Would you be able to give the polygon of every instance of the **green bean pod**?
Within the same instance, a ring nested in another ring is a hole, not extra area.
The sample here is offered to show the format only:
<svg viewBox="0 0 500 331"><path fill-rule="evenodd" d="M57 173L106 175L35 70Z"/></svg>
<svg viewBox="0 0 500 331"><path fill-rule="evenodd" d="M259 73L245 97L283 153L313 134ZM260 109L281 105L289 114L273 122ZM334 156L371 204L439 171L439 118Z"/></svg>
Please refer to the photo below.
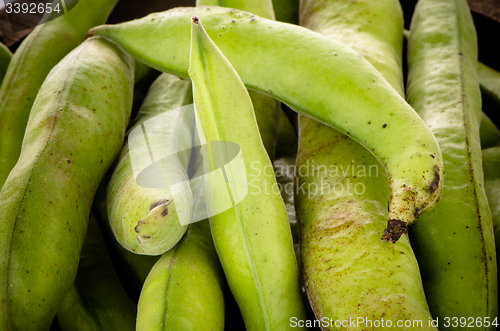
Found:
<svg viewBox="0 0 500 331"><path fill-rule="evenodd" d="M117 276L110 259L102 236L95 218L91 216L83 245L75 282L66 296L57 313L57 317L62 331L84 331L95 330L110 331L114 330L119 331L135 330L135 322L137 311L137 306L126 294Z"/></svg>
<svg viewBox="0 0 500 331"><path fill-rule="evenodd" d="M190 225L184 237L173 249L164 254L154 266L147 278L140 295L137 320L137 331L170 330L224 330L224 300L223 296L224 276L220 266L210 233L208 219Z"/></svg>
<svg viewBox="0 0 500 331"><path fill-rule="evenodd" d="M192 81L198 131L202 144L207 144L207 150L202 150L205 174L215 174L215 176L205 176L206 207L210 218L211 230L215 246L230 288L240 308L247 330L286 330L290 328L289 320L293 317L304 318L305 314L300 292L298 270L294 255L292 238L285 207L280 193L272 189L276 184L271 162L262 144L250 98L243 84L230 64L208 36L197 17L193 15L189 75ZM224 174L214 172L217 162L230 159L228 145L218 148L211 143L216 141L237 143L241 153L235 157L236 163L224 163ZM242 195L242 189L247 186L246 195ZM229 202L229 209L223 208Z"/></svg>
<svg viewBox="0 0 500 331"><path fill-rule="evenodd" d="M373 329L384 327L401 330L436 330L429 323L431 317L424 293L418 266L407 236L403 236L395 245L381 242L379 234L384 228L389 198L389 180L379 162L364 148L348 136L305 116L299 116L299 149L297 154L295 201L300 238L303 279L312 308L323 330L337 330L339 325L329 321L342 321L342 329L357 330ZM399 93L403 94L401 62L403 18L398 0L383 0L364 2L310 0L301 2L300 20L302 25L345 43L361 53L387 80Z"/></svg>
<svg viewBox="0 0 500 331"><path fill-rule="evenodd" d="M487 317L494 319L497 315L497 270L493 229L491 215L487 202L484 187L479 129L481 118L481 97L476 74L477 66L477 47L476 32L466 0L420 0L413 15L408 46L408 59L409 69L407 97L409 102L427 124L438 140L443 156L445 168L445 185L440 203L430 212L421 216L413 231L412 244L421 269L423 283L430 309L434 317L442 321L447 318L483 319ZM494 326L483 323L482 329L492 330Z"/></svg>
<svg viewBox="0 0 500 331"><path fill-rule="evenodd" d="M274 160L275 155L280 116L281 105L279 101L258 91L249 90L249 94L251 98L255 113L260 134L264 145L271 159ZM246 11L262 17L274 20L275 17L271 0L197 0L197 6L222 6Z"/></svg>
<svg viewBox="0 0 500 331"><path fill-rule="evenodd" d="M129 141L126 142L117 162L107 188L107 204L109 221L114 234L119 243L128 250L137 254L152 255L160 255L172 248L182 237L187 229L191 216L192 195L188 184L184 187L183 200L174 201L170 187L160 188L141 187L136 181L131 157L149 160L149 149L137 150L135 155L131 155L129 149ZM152 85L138 115L134 120L132 130L140 126L145 130L144 123L160 121L157 116L170 110L184 106L192 103L192 91L190 82L182 80L169 74L162 74ZM175 121L167 122L163 120L161 129L165 139L152 141L151 136L149 140L151 150L163 150L167 148L177 154L177 144L186 146L182 150L190 149L192 144L190 126L194 127L194 122L190 124L185 122L183 117L178 117ZM179 214L179 210L184 210L187 218L182 223ZM183 162L185 169L189 161L189 155ZM166 170L182 172L183 169L170 168Z"/></svg>
<svg viewBox="0 0 500 331"><path fill-rule="evenodd" d="M87 30L106 21L109 14L118 0L80 0L76 6L67 13L51 21L36 27L21 44L16 51L8 68L3 82L0 88L0 188L2 187L12 169L18 160L25 131L31 109L41 85L52 68L67 54L83 41ZM66 0L67 7L77 0Z"/></svg>
<svg viewBox="0 0 500 331"><path fill-rule="evenodd" d="M50 72L40 90L31 112L20 158L0 193L0 260L0 330L47 330L59 307L74 281L94 195L101 179L120 151L129 119L132 100L134 65L133 59L115 44L102 38L91 38L71 52Z"/></svg>
<svg viewBox="0 0 500 331"><path fill-rule="evenodd" d="M373 153L382 163L389 174L391 190L390 210L388 218L393 227L393 235L389 240L396 241L399 235L405 232L407 223L413 223L419 214L434 207L439 199L442 188L442 162L439 148L435 138L420 118L399 94L395 91L372 65L347 46L304 28L284 23L267 20L245 12L217 7L199 7L195 8L180 8L150 15L141 19L116 25L106 25L89 30L89 35L101 35L116 41L142 62L160 70L186 76L188 69L189 40L190 27L187 22L192 15L198 15L203 19L208 33L233 66L247 86L273 96L298 111L336 128L359 142ZM163 31L170 31L167 37ZM356 112L348 111L356 108Z"/></svg>
<svg viewBox="0 0 500 331"><path fill-rule="evenodd" d="M0 84L1 84L3 80L9 64L12 58L12 54L10 50L4 44L0 43Z"/></svg>

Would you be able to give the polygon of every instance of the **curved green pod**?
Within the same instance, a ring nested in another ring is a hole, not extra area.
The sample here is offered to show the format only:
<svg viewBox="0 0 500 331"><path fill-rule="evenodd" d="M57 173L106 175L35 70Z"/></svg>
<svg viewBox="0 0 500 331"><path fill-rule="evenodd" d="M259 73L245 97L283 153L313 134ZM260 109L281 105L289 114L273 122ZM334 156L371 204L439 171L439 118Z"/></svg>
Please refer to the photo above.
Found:
<svg viewBox="0 0 500 331"><path fill-rule="evenodd" d="M4 44L0 43L0 84L1 84L3 80L9 64L12 58L12 54L10 50Z"/></svg>
<svg viewBox="0 0 500 331"><path fill-rule="evenodd" d="M258 91L253 90L249 90L249 94L252 101L259 130L263 143L271 159L274 160L275 156L278 131L279 125L281 106L279 101ZM275 17L271 0L197 0L197 6L222 6L246 11L265 18L274 20Z"/></svg>
<svg viewBox="0 0 500 331"><path fill-rule="evenodd" d="M57 317L62 331L88 331L92 330L113 331L131 331L135 330L135 322L137 311L137 306L127 295L120 283L109 257L104 240L94 217L91 215L82 249L75 282L66 296L57 313Z"/></svg>
<svg viewBox="0 0 500 331"><path fill-rule="evenodd" d="M199 7L195 8L180 8L154 14L127 23L97 27L89 31L89 35L100 35L118 42L131 54L143 62L160 70L185 77L188 71L190 16L197 15L202 19L209 35L234 67L247 87L259 90L278 99L300 112L336 128L359 142L373 153L382 163L389 174L391 190L390 212L388 218L392 224L393 242L406 229L405 224L414 222L418 215L434 206L439 199L442 188L442 162L439 148L434 137L424 123L407 103L387 82L370 63L346 46L305 28L264 19L245 12L217 7ZM167 37L162 31L169 31ZM355 108L356 112L348 111Z"/></svg>
<svg viewBox="0 0 500 331"><path fill-rule="evenodd" d="M51 21L36 27L21 44L14 54L0 89L0 188L4 184L10 172L18 160L21 151L21 147L31 109L41 85L52 68L67 54L83 41L87 30L106 21L109 14L118 0L79 0L78 4L67 13ZM76 0L71 0L66 2L68 6Z"/></svg>
<svg viewBox="0 0 500 331"><path fill-rule="evenodd" d="M276 181L270 160L262 144L250 98L243 84L229 62L206 34L198 18L193 15L189 75L192 81L196 115L196 121L201 143L208 146L202 151L205 180L206 207L209 216L212 235L216 249L230 288L240 308L247 330L286 330L291 328L289 321L292 316L304 319L305 314L300 292L298 268L294 256L292 238L285 207L280 193L273 190ZM229 142L238 145L240 152L235 158L236 162L224 162L224 172L215 172L218 162L232 159ZM221 148L211 142L225 142Z"/></svg>
<svg viewBox="0 0 500 331"><path fill-rule="evenodd" d="M93 198L100 181L120 151L129 119L132 101L134 63L132 58L115 44L103 38L92 38L83 43L64 58L50 73L41 88L30 116L20 158L0 193L0 264L0 329L5 330L47 330L59 307L74 281Z"/></svg>
<svg viewBox="0 0 500 331"><path fill-rule="evenodd" d="M303 278L311 306L323 330L338 330L340 326L328 321L343 321L342 329L357 330L393 329L404 330L437 330L429 324L431 316L424 293L418 265L407 236L403 236L396 244L381 242L379 234L384 229L390 195L388 178L380 162L357 142L345 135L306 116L299 116L299 147L296 164L297 178L295 193L296 214L299 227ZM401 60L403 19L400 5L397 0L381 0L365 2L310 0L301 2L301 24L334 39L340 40L362 54L387 80L399 93L403 94Z"/></svg>
<svg viewBox="0 0 500 331"><path fill-rule="evenodd" d="M210 234L208 219L190 225L184 237L174 248L163 255L153 267L143 287L139 300L137 322L137 331L172 330L196 331L201 330L224 330L224 300L223 296L224 278Z"/></svg>
<svg viewBox="0 0 500 331"><path fill-rule="evenodd" d="M187 225L182 225L190 222L192 197L189 185L185 188L184 200L174 200L170 187L160 188L143 187L137 183L133 168L129 147L130 134L123 148L107 187L107 200L108 217L113 233L120 244L126 249L137 254L152 255L160 255L172 248L182 237L187 229ZM157 116L166 112L192 103L192 91L190 82L168 74L162 74L151 86L130 131L140 126L145 130L144 123L155 123L159 121ZM180 150L185 150L191 148L191 125L185 122L184 118L179 116L173 121L169 122L162 120L163 125L160 129L163 134L163 139L153 141L149 138L150 148L164 151L166 149L172 150L172 153L178 153L177 144L186 146ZM136 150L135 158L149 160L150 149L146 148L141 150ZM183 210L189 219L182 221L178 210ZM189 162L189 156L182 161L186 169ZM177 171L171 167L166 171Z"/></svg>
<svg viewBox="0 0 500 331"><path fill-rule="evenodd" d="M408 48L408 60L409 68L407 97L409 102L427 124L438 140L443 156L445 168L445 185L440 203L430 212L421 216L413 231L412 245L420 265L423 283L430 309L434 317L442 321L446 318L482 319L486 317L495 318L498 312L497 289L497 269L492 221L484 190L479 129L481 118L481 97L476 74L477 66L477 47L476 32L466 0L419 0L412 20ZM494 329L493 325L483 325L483 329Z"/></svg>

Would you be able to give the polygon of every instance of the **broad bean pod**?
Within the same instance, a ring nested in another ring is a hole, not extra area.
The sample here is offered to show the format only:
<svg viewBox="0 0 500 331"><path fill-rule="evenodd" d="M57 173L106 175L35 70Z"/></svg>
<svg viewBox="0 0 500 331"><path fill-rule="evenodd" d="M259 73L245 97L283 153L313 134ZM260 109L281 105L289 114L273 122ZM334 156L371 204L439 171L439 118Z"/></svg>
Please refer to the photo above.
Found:
<svg viewBox="0 0 500 331"><path fill-rule="evenodd" d="M348 136L303 115L299 116L299 147L296 166L297 174L295 203L299 228L303 277L309 300L318 320L344 321L360 317L390 323L383 327L404 330L437 330L427 323L431 317L424 293L418 265L407 236L403 236L395 245L380 241L380 232L384 229L389 197L389 181L381 164L363 147ZM404 94L401 64L403 17L398 0L381 0L364 2L309 0L301 2L300 20L302 25L345 43L365 57L387 80L400 94ZM366 321L347 326L349 330L376 329ZM322 325L322 330L336 330L339 325L326 323ZM396 324L411 321L410 326Z"/></svg>
<svg viewBox="0 0 500 331"><path fill-rule="evenodd" d="M394 235L390 240L395 241L419 215L435 206L439 199L442 189L443 171L441 155L437 142L427 127L405 100L398 94L371 64L347 46L304 28L284 23L267 20L245 12L217 7L199 7L195 8L180 8L150 15L141 19L116 25L106 25L90 30L88 35L100 35L118 42L131 54L145 63L160 70L186 77L188 69L190 27L187 22L195 14L204 20L208 33L233 66L247 86L273 96L300 112L336 128L362 144L379 159L389 174L391 193L388 219ZM169 31L168 36L162 31Z"/></svg>
<svg viewBox="0 0 500 331"><path fill-rule="evenodd" d="M106 200L109 221L113 232L119 243L126 249L137 254L152 255L161 255L170 249L181 239L185 232L191 216L192 194L188 184L184 188L183 199L174 201L170 187L159 188L143 187L137 183L133 168L129 144L128 140L124 146L115 166L107 187L107 196ZM190 83L168 74L162 74L151 86L137 116L133 121L131 130L140 126L144 128L143 123L149 120L155 122L154 117L166 112L192 103L192 91ZM163 139L148 140L152 151L162 151L166 149L176 154L178 150L178 146L185 145L181 150L190 149L192 144L191 129L195 125L184 122L184 118L179 117L175 122L168 123L162 119L163 127L154 130L160 130ZM150 149L136 150L134 157L140 159L150 160ZM187 219L181 222L179 210L185 211ZM181 172L185 169L165 168L167 172ZM189 155L181 161L186 169L189 162ZM156 180L161 182L162 178Z"/></svg>
<svg viewBox="0 0 500 331"><path fill-rule="evenodd" d="M202 150L205 174L212 173L218 160L230 160L228 147L217 148L210 143L216 141L237 143L241 152L235 158L239 163L229 163L225 168L224 175L206 176L205 186L207 211L210 217L210 225L214 244L230 288L240 308L247 330L286 330L292 328L289 321L293 316L304 320L305 312L301 297L298 269L293 250L293 243L285 207L280 193L272 189L277 184L274 174L267 171L272 165L261 140L250 98L245 87L231 65L205 32L198 18L193 15L189 75L193 83L193 91L200 142L208 146L207 150ZM241 188L248 184L247 195L241 196ZM231 203L229 210L222 209L227 200Z"/></svg>
<svg viewBox="0 0 500 331"><path fill-rule="evenodd" d="M117 45L103 38L92 38L83 43L69 54L51 70L37 96L28 123L19 160L0 192L0 265L0 330L47 330L75 278L81 249L85 234L93 198L100 181L117 156L122 146L131 111L134 67L133 59Z"/></svg>
<svg viewBox="0 0 500 331"><path fill-rule="evenodd" d="M407 89L407 99L427 124L439 142L445 167L445 185L440 203L430 212L420 217L412 232L411 240L421 271L424 287L431 312L439 320L449 317L472 319L497 316L497 270L492 220L484 189L479 128L482 114L480 91L476 73L477 67L477 47L476 32L467 2L463 0L420 0L413 15L408 45L408 59L409 71ZM483 329L495 329L484 325Z"/></svg>

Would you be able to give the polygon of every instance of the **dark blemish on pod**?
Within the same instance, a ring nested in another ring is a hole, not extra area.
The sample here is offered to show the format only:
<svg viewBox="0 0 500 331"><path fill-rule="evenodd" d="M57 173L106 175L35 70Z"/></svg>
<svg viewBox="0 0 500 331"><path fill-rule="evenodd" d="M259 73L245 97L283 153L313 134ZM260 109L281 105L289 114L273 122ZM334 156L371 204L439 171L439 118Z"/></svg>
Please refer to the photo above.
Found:
<svg viewBox="0 0 500 331"><path fill-rule="evenodd" d="M434 193L439 187L440 176L438 172L439 168L438 169L435 173L434 179L433 180L429 186L429 191L432 193Z"/></svg>
<svg viewBox="0 0 500 331"><path fill-rule="evenodd" d="M431 154L429 155L433 158L435 158L435 156Z"/></svg>
<svg viewBox="0 0 500 331"><path fill-rule="evenodd" d="M418 218L420 209L417 207L416 208L415 212L413 216L415 217L413 218Z"/></svg>
<svg viewBox="0 0 500 331"><path fill-rule="evenodd" d="M166 208L162 211L161 216L164 217L168 215L168 208Z"/></svg>
<svg viewBox="0 0 500 331"><path fill-rule="evenodd" d="M231 20L232 24L233 23L237 22L235 20Z"/></svg>
<svg viewBox="0 0 500 331"><path fill-rule="evenodd" d="M149 236L144 236L143 238L148 239L152 238Z"/></svg>
<svg viewBox="0 0 500 331"><path fill-rule="evenodd" d="M199 22L199 17L195 15L192 16L192 21L194 24L198 24Z"/></svg>
<svg viewBox="0 0 500 331"><path fill-rule="evenodd" d="M169 199L165 199L163 200L162 200L152 203L150 207L150 211L156 207L161 205L165 205L165 204L169 203Z"/></svg>
<svg viewBox="0 0 500 331"><path fill-rule="evenodd" d="M386 128L387 126L388 125L384 123L382 127L382 128Z"/></svg>

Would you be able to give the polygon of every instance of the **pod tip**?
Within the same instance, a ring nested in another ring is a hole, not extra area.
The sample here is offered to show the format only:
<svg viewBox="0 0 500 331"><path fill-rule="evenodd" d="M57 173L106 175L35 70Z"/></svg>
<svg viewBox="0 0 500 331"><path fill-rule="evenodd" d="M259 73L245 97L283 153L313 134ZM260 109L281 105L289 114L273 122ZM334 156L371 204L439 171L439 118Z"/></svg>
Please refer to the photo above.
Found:
<svg viewBox="0 0 500 331"><path fill-rule="evenodd" d="M403 234L407 234L408 232L408 226L406 222L399 220L392 219L388 221L388 223L387 227L384 231L384 235L383 233L382 240L383 242L387 242L396 243Z"/></svg>
<svg viewBox="0 0 500 331"><path fill-rule="evenodd" d="M197 15L193 15L191 18L193 23L196 24L200 23L198 22L200 21L198 16Z"/></svg>

